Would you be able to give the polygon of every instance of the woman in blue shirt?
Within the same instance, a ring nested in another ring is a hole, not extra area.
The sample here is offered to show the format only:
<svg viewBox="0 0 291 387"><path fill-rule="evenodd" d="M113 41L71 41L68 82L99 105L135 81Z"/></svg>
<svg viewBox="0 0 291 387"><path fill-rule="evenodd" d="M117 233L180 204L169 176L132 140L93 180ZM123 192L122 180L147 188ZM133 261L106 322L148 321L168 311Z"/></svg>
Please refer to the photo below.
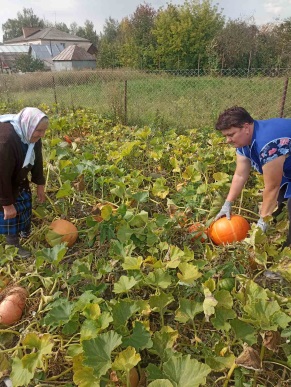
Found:
<svg viewBox="0 0 291 387"><path fill-rule="evenodd" d="M216 129L221 131L222 135L225 136L227 143L236 148L236 167L229 192L225 202L215 219L225 216L230 219L231 207L232 203L240 194L250 174L251 167L255 168L259 173L263 174L264 184L263 197L263 201L260 214L260 218L257 224L265 233L267 225L264 219L267 215L272 215L277 206L282 210L282 201L287 200L288 211L289 215L289 222L291 218L291 158L289 157L291 153L291 119L278 118L274 118L266 120L254 120L248 112L242 107L234 106L221 113L216 124ZM287 241L288 246L291 242L291 228L289 224L289 231Z"/></svg>

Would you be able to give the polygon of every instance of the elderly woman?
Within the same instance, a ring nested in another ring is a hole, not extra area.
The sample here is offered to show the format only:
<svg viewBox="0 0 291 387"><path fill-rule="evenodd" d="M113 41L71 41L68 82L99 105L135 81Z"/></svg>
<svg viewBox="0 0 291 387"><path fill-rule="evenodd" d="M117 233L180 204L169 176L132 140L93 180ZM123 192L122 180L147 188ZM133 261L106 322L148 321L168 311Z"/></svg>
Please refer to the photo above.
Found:
<svg viewBox="0 0 291 387"><path fill-rule="evenodd" d="M30 256L30 252L21 246L19 240L19 236L28 236L30 231L32 210L32 199L28 177L29 171L31 176L31 181L37 185L37 197L40 202L44 202L45 198L44 186L45 180L43 173L42 147L41 140L48 126L48 117L40 110L36 108L28 107L22 110L17 114L8 114L0 116L0 226L0 234L6 235L6 243L18 247L18 257L27 258Z"/></svg>
<svg viewBox="0 0 291 387"><path fill-rule="evenodd" d="M220 131L228 143L236 148L236 167L229 192L225 202L221 210L216 217L216 219L224 216L230 217L232 203L240 194L249 176L252 167L262 174L264 180L263 201L260 214L260 218L257 224L265 233L267 226L264 217L271 215L276 216L282 209L284 205L283 202L287 200L287 205L289 217L289 230L286 245L291 245L291 157L291 119L278 118L274 118L266 120L254 120L248 112L242 107L235 106L226 110L220 115L216 124L216 129ZM274 211L278 205L277 211Z"/></svg>

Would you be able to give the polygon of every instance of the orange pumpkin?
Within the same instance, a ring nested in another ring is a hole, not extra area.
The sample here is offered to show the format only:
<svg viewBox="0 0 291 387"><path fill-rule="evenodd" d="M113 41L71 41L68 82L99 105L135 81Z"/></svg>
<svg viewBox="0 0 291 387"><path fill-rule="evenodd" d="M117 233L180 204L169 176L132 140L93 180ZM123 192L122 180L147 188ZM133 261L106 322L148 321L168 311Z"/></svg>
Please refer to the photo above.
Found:
<svg viewBox="0 0 291 387"><path fill-rule="evenodd" d="M6 291L4 289L0 296L0 324L8 325L12 325L18 321L19 321L22 315L25 305L28 294L25 288L16 286L11 288Z"/></svg>
<svg viewBox="0 0 291 387"><path fill-rule="evenodd" d="M231 219L229 220L225 217L220 218L216 221L210 226L208 234L212 241L217 245L225 244L240 241L246 238L247 234L250 229L250 225L246 219L239 215L231 215Z"/></svg>
<svg viewBox="0 0 291 387"><path fill-rule="evenodd" d="M66 220L62 219L58 219L58 220L53 221L50 226L50 229L55 233L61 236L62 236L61 241L63 242L67 242L67 246L70 247L75 243L78 237L78 231L75 225L72 223Z"/></svg>
<svg viewBox="0 0 291 387"><path fill-rule="evenodd" d="M189 233L193 233L193 237L191 239L192 243L193 242L197 240L201 240L199 241L204 242L206 241L206 238L201 235L205 234L208 235L208 231L203 224L199 223L200 222L196 222L194 223L188 227L188 231Z"/></svg>

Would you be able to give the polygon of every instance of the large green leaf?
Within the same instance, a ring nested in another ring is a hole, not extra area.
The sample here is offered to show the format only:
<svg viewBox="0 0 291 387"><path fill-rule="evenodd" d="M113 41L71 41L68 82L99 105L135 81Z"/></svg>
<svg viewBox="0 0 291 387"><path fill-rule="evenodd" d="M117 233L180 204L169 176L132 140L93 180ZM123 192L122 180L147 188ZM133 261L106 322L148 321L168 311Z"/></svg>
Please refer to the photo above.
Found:
<svg viewBox="0 0 291 387"><path fill-rule="evenodd" d="M11 382L12 380L13 387L28 386L34 375L34 372L29 371L29 369L23 365L22 361L19 357L14 357L12 360L12 370L10 376Z"/></svg>
<svg viewBox="0 0 291 387"><path fill-rule="evenodd" d="M175 330L168 326L164 326L161 330L156 332L153 336L153 347L151 348L151 352L153 352L157 354L161 359L165 359L167 356L166 350L169 349L173 348L174 345L179 336L178 331Z"/></svg>
<svg viewBox="0 0 291 387"><path fill-rule="evenodd" d="M97 337L99 333L106 329L110 324L113 320L112 315L108 312L103 312L98 318L97 320L85 320L81 327L80 333L81 337L81 340L89 340L89 339Z"/></svg>
<svg viewBox="0 0 291 387"><path fill-rule="evenodd" d="M49 230L46 236L48 238L47 240L51 246L54 246L51 248L44 248L36 253L36 265L38 268L45 262L47 262L53 264L54 266L58 266L65 256L66 253L68 249L66 246L66 243L61 243L61 240L59 235L55 233L51 230Z"/></svg>
<svg viewBox="0 0 291 387"><path fill-rule="evenodd" d="M134 301L129 299L124 299L126 300L121 300L117 302L112 306L112 310L113 324L116 330L120 327L125 326L126 323L131 316L139 310L139 306L137 302Z"/></svg>
<svg viewBox="0 0 291 387"><path fill-rule="evenodd" d="M211 368L207 365L199 362L195 359L191 359L190 355L183 356L179 355L171 357L165 364L164 362L163 371L164 373L175 386L180 387L198 387L206 384L206 379L207 375L211 372Z"/></svg>
<svg viewBox="0 0 291 387"><path fill-rule="evenodd" d="M160 290L160 294L158 295L151 296L149 302L151 308L155 311L162 312L165 308L168 305L175 300L172 294L167 294L161 291Z"/></svg>
<svg viewBox="0 0 291 387"><path fill-rule="evenodd" d="M119 346L122 342L122 336L113 331L100 334L98 337L90 340L86 340L82 342L84 353L84 365L92 368L95 376L99 378L103 375L111 368L111 355L113 350Z"/></svg>
<svg viewBox="0 0 291 387"><path fill-rule="evenodd" d="M203 312L203 306L202 302L197 302L193 300L190 299L180 298L179 303L179 307L176 312L175 320L176 320L182 323L186 323L190 320L194 320L195 316L200 313Z"/></svg>
<svg viewBox="0 0 291 387"><path fill-rule="evenodd" d="M171 285L172 279L171 275L169 273L162 269L157 269L150 273L149 273L145 279L146 284L150 285L164 289L166 289Z"/></svg>
<svg viewBox="0 0 291 387"><path fill-rule="evenodd" d="M48 305L50 309L47 313L43 319L44 324L53 328L64 325L65 323L69 322L70 318L72 317L71 314L74 307L74 303L66 299L61 298Z"/></svg>
<svg viewBox="0 0 291 387"><path fill-rule="evenodd" d="M230 323L227 321L233 319L237 316L236 315L235 311L228 309L224 307L220 307L216 306L215 311L215 317L211 318L211 322L216 329L224 331L229 331L231 327Z"/></svg>
<svg viewBox="0 0 291 387"><path fill-rule="evenodd" d="M242 340L240 341L245 342L250 346L256 343L257 343L257 338L256 329L251 325L236 318L229 322L232 328L233 329L237 339Z"/></svg>
<svg viewBox="0 0 291 387"><path fill-rule="evenodd" d="M131 336L124 338L122 342L123 346L129 346L133 347L137 350L141 350L147 348L151 348L153 344L152 340L151 339L151 334L147 331L142 323L138 321L136 321Z"/></svg>
<svg viewBox="0 0 291 387"><path fill-rule="evenodd" d="M121 276L117 282L115 282L113 291L117 294L126 293L135 286L138 282L134 277Z"/></svg>
<svg viewBox="0 0 291 387"><path fill-rule="evenodd" d="M66 197L71 196L73 192L73 190L71 186L71 182L68 180L63 184L59 190L56 195L57 200L58 199Z"/></svg>

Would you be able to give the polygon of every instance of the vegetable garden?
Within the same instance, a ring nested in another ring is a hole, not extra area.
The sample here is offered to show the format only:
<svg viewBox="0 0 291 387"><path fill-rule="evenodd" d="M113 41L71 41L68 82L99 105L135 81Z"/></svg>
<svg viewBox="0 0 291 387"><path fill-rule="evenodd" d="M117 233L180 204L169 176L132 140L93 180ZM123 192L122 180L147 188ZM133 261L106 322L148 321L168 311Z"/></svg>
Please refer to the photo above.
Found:
<svg viewBox="0 0 291 387"><path fill-rule="evenodd" d="M276 224L272 223L266 235L255 226L261 197L262 177L254 172L233 210L247 219L251 227L246 240L217 246L207 236L207 230L225 198L235 165L235 153L211 127L178 130L161 127L133 127L116 124L87 109L56 111L48 106L39 106L50 117L50 127L43 141L47 200L45 204L34 203L32 235L23 244L33 252L33 258L23 261L16 258L16 248L0 245L0 306L7 289L16 286L26 289L28 296L21 319L11 325L0 325L0 383L9 376L14 386L59 386L74 387L124 386L175 387L217 386L291 386L291 291L291 249L283 246L288 223L286 210ZM69 220L78 230L78 240L69 248L50 227L51 222L57 219ZM196 231L188 232L193 222L200 225Z"/></svg>

